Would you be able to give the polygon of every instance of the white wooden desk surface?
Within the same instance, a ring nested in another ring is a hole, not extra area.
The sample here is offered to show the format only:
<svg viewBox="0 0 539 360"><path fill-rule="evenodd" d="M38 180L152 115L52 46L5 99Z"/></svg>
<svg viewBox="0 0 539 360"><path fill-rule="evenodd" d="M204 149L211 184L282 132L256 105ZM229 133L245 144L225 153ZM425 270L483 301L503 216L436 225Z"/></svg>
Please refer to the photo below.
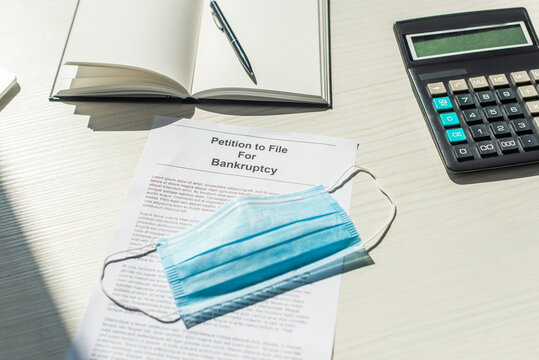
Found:
<svg viewBox="0 0 539 360"><path fill-rule="evenodd" d="M287 107L214 105L199 107L184 104L126 103L50 103L47 98L74 9L75 0L2 0L0 15L0 65L16 72L20 86L0 102L0 359L62 359L76 333L116 225L154 114L179 116L222 123L357 139L361 144L358 155L360 164L371 168L399 204L398 216L389 234L373 254L375 265L345 274L342 281L333 359L539 359L539 195L537 166L475 175L453 182L445 172L411 90L391 28L396 20L446 13L513 6L526 6L534 23L539 27L539 1L529 1L331 0L331 11L334 109L324 112ZM386 217L388 209L369 182L355 182L352 215L361 234L366 237Z"/></svg>

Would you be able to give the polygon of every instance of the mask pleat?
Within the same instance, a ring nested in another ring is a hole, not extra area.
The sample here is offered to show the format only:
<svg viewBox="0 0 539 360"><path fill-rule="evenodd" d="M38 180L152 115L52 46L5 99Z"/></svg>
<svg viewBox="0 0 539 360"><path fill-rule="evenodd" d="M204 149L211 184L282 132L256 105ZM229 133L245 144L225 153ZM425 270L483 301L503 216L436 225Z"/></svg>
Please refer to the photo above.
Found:
<svg viewBox="0 0 539 360"><path fill-rule="evenodd" d="M270 203L261 203L247 204L242 207L235 209L225 217L229 225L225 232L220 226L209 227L205 230L203 236L195 236L165 247L161 246L158 250L164 262L180 263L210 251L214 251L237 241L247 240L269 231L298 222L315 221L319 218L339 211L331 205L331 196L326 193L327 197L320 196L321 206L314 208L303 206L311 199L307 198L295 201L279 213L276 217L271 207L276 206ZM166 260L170 255L174 258ZM287 220L283 224L283 219Z"/></svg>
<svg viewBox="0 0 539 360"><path fill-rule="evenodd" d="M353 236L341 225L333 225L315 232L308 233L280 244L251 253L241 258L237 258L232 262L220 265L202 273L194 274L182 280L184 294L191 296L215 296L223 293L237 290L288 272L300 266L311 263L329 256L351 245L359 240L357 236ZM335 232L340 234L336 242L334 236Z"/></svg>
<svg viewBox="0 0 539 360"><path fill-rule="evenodd" d="M313 222L317 222L320 229L327 228L328 224L331 226L335 223L336 212L329 213L306 219L299 220L288 223L275 228L265 229L265 230L247 237L233 240L221 246L207 250L182 262L183 273L192 273L201 272L213 268L213 264L218 263L222 264L230 262L249 254L260 249L260 251L270 247L279 245L281 243L291 240L280 235L287 233L289 237L301 232L298 228L302 227L302 222L308 221ZM177 264L179 259L174 259ZM241 244L245 242L249 242L249 244Z"/></svg>

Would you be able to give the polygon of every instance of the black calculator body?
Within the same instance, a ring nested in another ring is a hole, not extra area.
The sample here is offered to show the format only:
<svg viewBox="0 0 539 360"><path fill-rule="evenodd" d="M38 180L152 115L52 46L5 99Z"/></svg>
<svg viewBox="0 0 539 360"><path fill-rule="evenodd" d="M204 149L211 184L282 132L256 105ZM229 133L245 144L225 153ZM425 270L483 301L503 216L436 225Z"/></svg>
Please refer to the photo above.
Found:
<svg viewBox="0 0 539 360"><path fill-rule="evenodd" d="M539 162L539 43L525 8L512 8L436 16L395 22L394 31L411 84L428 126L446 168L453 173L462 173Z"/></svg>

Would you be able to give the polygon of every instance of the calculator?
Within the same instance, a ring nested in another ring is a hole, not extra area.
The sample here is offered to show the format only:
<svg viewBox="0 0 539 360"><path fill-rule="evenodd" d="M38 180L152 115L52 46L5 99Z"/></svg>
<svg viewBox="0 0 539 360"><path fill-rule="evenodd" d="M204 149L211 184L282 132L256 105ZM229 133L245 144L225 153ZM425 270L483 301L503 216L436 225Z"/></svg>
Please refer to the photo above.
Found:
<svg viewBox="0 0 539 360"><path fill-rule="evenodd" d="M394 30L406 70L414 92L439 153L446 168L452 173L462 173L534 163L539 161L539 44L527 12L524 8L503 9L453 14L399 21L394 24Z"/></svg>

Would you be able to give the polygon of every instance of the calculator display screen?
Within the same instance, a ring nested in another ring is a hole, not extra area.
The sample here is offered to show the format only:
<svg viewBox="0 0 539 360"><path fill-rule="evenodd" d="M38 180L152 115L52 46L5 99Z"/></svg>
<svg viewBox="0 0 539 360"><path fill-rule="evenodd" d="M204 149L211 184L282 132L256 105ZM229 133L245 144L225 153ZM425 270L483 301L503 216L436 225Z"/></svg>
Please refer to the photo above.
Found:
<svg viewBox="0 0 539 360"><path fill-rule="evenodd" d="M418 60L486 51L511 48L532 45L531 39L524 23L522 22L510 23L490 26L474 27L444 31L407 35L407 41L414 60Z"/></svg>

